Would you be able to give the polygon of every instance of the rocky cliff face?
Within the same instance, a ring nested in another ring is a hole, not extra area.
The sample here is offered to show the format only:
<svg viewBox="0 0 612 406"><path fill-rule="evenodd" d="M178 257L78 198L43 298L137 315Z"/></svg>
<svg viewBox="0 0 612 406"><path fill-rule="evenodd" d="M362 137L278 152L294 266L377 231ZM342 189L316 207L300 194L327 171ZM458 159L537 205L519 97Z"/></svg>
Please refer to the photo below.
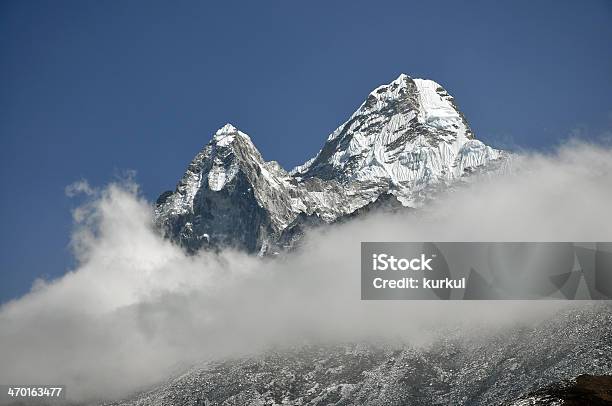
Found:
<svg viewBox="0 0 612 406"><path fill-rule="evenodd" d="M608 375L598 376L585 374L575 377L557 382L535 391L514 401L505 405L510 406L581 406L585 405L592 406L608 406L612 404L612 376Z"/></svg>
<svg viewBox="0 0 612 406"><path fill-rule="evenodd" d="M405 207L418 207L438 188L468 175L475 169L497 168L507 155L476 140L465 119L452 98L439 84L430 80L413 79L403 74L389 84L376 88L350 118L330 135L318 155L288 173L274 161L266 162L246 134L228 124L217 131L207 146L194 158L174 192L164 192L157 201L156 222L167 236L193 252L201 248L230 246L262 254L273 253L292 245L306 225L332 222L374 206L379 199L387 199L392 196Z"/></svg>
<svg viewBox="0 0 612 406"><path fill-rule="evenodd" d="M228 124L216 132L209 144L193 159L175 192L162 194L157 202L156 219L168 236L191 251L210 246L234 246L250 251L265 250L268 242L277 240L281 232L297 214L294 204L295 182L276 162L265 162L247 135Z"/></svg>

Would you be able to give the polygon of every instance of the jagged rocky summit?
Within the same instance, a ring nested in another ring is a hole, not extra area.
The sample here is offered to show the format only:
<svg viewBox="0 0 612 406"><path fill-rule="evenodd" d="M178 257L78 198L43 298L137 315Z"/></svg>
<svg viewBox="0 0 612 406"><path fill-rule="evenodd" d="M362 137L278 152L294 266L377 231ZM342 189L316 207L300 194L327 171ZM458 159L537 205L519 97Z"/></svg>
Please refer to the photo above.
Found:
<svg viewBox="0 0 612 406"><path fill-rule="evenodd" d="M229 246L264 255L291 247L309 225L331 223L393 199L396 204L408 207L419 207L438 189L479 170L498 167L507 155L484 144L475 138L465 118L447 91L435 81L412 78L403 74L395 80L372 91L352 116L332 133L316 156L287 173L276 161L265 161L248 136L228 123L217 131L210 142L193 159L174 192L165 192L158 198L154 221L167 237L193 252L205 247L222 247Z"/></svg>

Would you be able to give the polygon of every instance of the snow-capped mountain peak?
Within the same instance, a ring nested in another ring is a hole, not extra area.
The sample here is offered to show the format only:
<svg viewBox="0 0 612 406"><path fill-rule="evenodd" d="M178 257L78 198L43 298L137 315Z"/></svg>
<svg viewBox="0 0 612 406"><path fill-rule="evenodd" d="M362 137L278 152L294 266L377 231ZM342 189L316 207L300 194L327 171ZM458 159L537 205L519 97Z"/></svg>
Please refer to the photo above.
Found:
<svg viewBox="0 0 612 406"><path fill-rule="evenodd" d="M382 85L373 90L369 96L351 118L363 113L377 110L390 109L390 104L403 100L413 102L404 104L413 108L403 113L413 119L415 112L418 122L440 129L452 131L472 139L473 135L462 114L454 103L453 97L437 82L427 79L412 78L403 73L389 84ZM339 133L337 129L330 138Z"/></svg>
<svg viewBox="0 0 612 406"><path fill-rule="evenodd" d="M419 207L438 185L445 185L466 174L470 168L482 167L503 157L503 153L490 147L475 139L465 119L452 98L444 88L432 80L418 79L402 74L390 83L375 88L348 120L330 134L317 156L288 173L275 162L266 162L248 136L229 123L220 128L205 147L192 161L175 191L161 194L156 210L156 222L168 236L193 251L207 245L233 245L247 250L263 253L277 250L279 246L292 244L303 222L333 222L342 217L354 213L386 196L393 195L405 206Z"/></svg>
<svg viewBox="0 0 612 406"><path fill-rule="evenodd" d="M471 165L478 166L491 159L498 159L499 152L486 146L479 141L474 140L478 145L469 144L471 148L463 149L473 139L473 135L464 117L447 91L434 81L422 79L413 79L404 73L395 80L372 91L352 116L332 133L318 155L313 159L295 169L292 173L301 178L337 179L344 183L359 182L390 184L405 194L439 181L446 181L462 175L468 161Z"/></svg>

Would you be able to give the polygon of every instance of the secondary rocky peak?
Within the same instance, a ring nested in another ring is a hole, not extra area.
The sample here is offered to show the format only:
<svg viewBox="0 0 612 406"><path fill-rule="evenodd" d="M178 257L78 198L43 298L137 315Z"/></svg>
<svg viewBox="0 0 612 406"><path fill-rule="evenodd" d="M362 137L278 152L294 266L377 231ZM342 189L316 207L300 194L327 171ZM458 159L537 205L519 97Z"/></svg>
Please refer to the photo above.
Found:
<svg viewBox="0 0 612 406"><path fill-rule="evenodd" d="M238 137L250 142L251 142L250 137L246 134L242 132L235 127L231 124L227 123L216 132L212 138L211 143L220 146L227 146L230 144Z"/></svg>
<svg viewBox="0 0 612 406"><path fill-rule="evenodd" d="M226 124L214 134L210 142L194 157L174 192L165 192L157 201L155 221L166 236L193 252L208 246L231 246L252 252L267 247L269 241L277 241L281 232L295 216L291 207L292 195L289 175L275 162L265 162L247 134L240 131L230 124Z"/></svg>

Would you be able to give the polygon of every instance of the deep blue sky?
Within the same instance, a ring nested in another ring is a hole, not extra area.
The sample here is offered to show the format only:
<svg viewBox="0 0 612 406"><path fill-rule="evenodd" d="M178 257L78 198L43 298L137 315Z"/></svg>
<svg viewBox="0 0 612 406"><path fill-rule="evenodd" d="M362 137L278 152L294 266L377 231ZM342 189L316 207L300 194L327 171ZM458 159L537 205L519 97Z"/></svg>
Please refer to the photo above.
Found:
<svg viewBox="0 0 612 406"><path fill-rule="evenodd" d="M104 185L120 170L135 169L146 196L153 200L162 191L173 188L189 161L217 128L229 121L250 135L266 159L277 159L286 169L303 162L318 150L329 133L349 116L373 88L403 73L437 80L453 94L478 137L492 145L547 149L576 130L590 138L610 129L612 120L612 1L539 1L477 2L337 1L315 2L277 1L210 2L200 1L5 1L0 2L0 184L1 258L0 303L25 293L36 276L55 277L70 267L69 235L71 226L70 209L77 204L64 196L64 186L83 177L95 185Z"/></svg>

